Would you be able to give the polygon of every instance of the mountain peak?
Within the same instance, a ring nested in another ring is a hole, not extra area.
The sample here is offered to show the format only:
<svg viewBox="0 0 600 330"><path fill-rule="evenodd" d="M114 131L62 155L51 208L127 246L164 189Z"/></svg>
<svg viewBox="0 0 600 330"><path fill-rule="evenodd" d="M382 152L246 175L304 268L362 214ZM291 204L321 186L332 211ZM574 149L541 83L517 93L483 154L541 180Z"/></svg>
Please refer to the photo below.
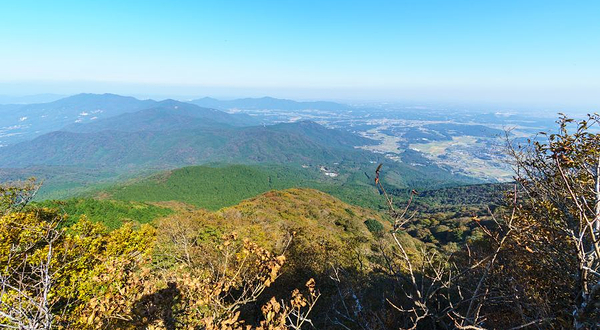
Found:
<svg viewBox="0 0 600 330"><path fill-rule="evenodd" d="M210 97L205 97L201 98L197 99L197 100L212 101L219 101L218 99Z"/></svg>
<svg viewBox="0 0 600 330"><path fill-rule="evenodd" d="M165 106L169 107L176 106L190 106L191 104L172 99L167 99L157 102L157 105L160 106Z"/></svg>

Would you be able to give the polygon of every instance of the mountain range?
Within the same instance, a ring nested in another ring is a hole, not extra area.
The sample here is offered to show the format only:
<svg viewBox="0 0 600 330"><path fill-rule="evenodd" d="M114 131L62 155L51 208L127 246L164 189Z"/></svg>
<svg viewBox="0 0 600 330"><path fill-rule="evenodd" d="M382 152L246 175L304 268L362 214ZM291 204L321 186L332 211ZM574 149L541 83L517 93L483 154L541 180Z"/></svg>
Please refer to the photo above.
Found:
<svg viewBox="0 0 600 330"><path fill-rule="evenodd" d="M68 127L72 130L77 130L78 124L92 123L100 119L109 118L139 111L145 109L157 109L179 108L180 112L188 115L206 120L214 120L236 126L260 123L247 115L237 114L228 114L223 112L173 100L158 101L150 100L141 100L131 97L109 94L79 94L48 103L26 104L10 104L0 105L0 145L6 145L31 139L42 134ZM113 120L112 124L119 120L126 122L134 117L123 117Z"/></svg>
<svg viewBox="0 0 600 330"><path fill-rule="evenodd" d="M62 129L66 131L85 133L96 132L107 130L111 130L131 132L140 131L159 131L179 129L191 129L230 126L250 126L259 124L259 121L245 114L230 114L217 110L208 108L200 107L196 105L172 100L163 100L165 101L155 102L148 108L134 112L125 113L104 119L97 120L86 123L77 123L69 125Z"/></svg>
<svg viewBox="0 0 600 330"><path fill-rule="evenodd" d="M155 116L159 116L160 109L166 109L178 107L181 113L196 118L205 120L207 126L212 119L217 122L235 126L244 126L261 124L259 120L243 114L229 114L214 109L228 110L233 109L279 109L286 110L315 109L340 111L350 109L347 105L331 102L302 102L268 97L260 98L249 98L233 100L219 100L208 97L187 102L181 102L173 100L156 101L151 99L141 100L131 97L112 94L79 94L46 103L22 104L0 104L0 147L32 139L40 135L65 128L71 131L79 131L79 124L92 123L100 119L109 118L148 109L155 109ZM127 122L131 119L140 120L145 119L129 116L116 118L110 123L105 121L104 125L116 124L122 128L128 125L121 122ZM92 129L93 125L84 129ZM199 120L193 120L197 125Z"/></svg>
<svg viewBox="0 0 600 330"><path fill-rule="evenodd" d="M22 167L42 165L110 166L143 167L153 166L166 167L200 164L211 162L270 162L274 163L322 161L334 159L339 161L361 155L366 159L366 152L353 150L355 146L370 144L371 140L345 132L331 130L312 122L301 122L264 126L251 126L257 122L251 117L243 114L232 114L187 103L171 100L158 102L149 100L145 101L107 94L103 95L80 95L52 103L48 106L32 105L27 108L28 113L44 114L51 108L64 115L73 114L75 109L85 109L91 113L93 108L101 108L105 117L68 125L62 130L49 132L34 139L0 148L0 167ZM60 118L56 112L52 118ZM96 106L90 106L87 102L92 102Z"/></svg>
<svg viewBox="0 0 600 330"><path fill-rule="evenodd" d="M157 102L150 100L139 100L132 97L128 97L111 94L80 94L47 103L29 104L18 104L0 105L0 145L5 145L32 139L37 136L60 129L69 124L89 122L102 118L106 118L128 112L132 112L150 107Z"/></svg>
<svg viewBox="0 0 600 330"><path fill-rule="evenodd" d="M272 164L289 165L296 169L310 168L315 185L323 180L335 180L337 185L371 185L373 167L385 157L357 147L375 144L379 142L346 131L330 129L311 121L260 125L258 118L240 113L230 113L215 109L215 104L209 104L205 107L190 103L171 100L158 101L138 99L111 94L81 94L45 104L15 105L0 106L0 111L11 114L13 120L18 116L27 117L16 131L21 130L22 135L16 135L9 145L0 147L0 177L11 179L25 178L32 175L46 179L45 190L65 197L59 190L79 192L102 182L109 184L119 180L187 166L210 164ZM408 162L389 162L387 180L396 187L417 186L443 186L451 182L474 182L432 164L416 166ZM340 109L348 106L327 102L301 102L263 98L232 101L249 106L267 106L271 102L290 107L329 106ZM4 123L8 123L10 118L1 117ZM294 170L293 178L301 173Z"/></svg>
<svg viewBox="0 0 600 330"><path fill-rule="evenodd" d="M251 98L246 98L231 100L220 100L208 97L189 101L189 103L195 104L203 107L207 107L225 110L238 109L262 109L285 110L293 111L298 110L315 109L322 110L339 111L350 110L353 108L348 105L332 102L324 101L300 102L292 100L272 98L273 97Z"/></svg>
<svg viewBox="0 0 600 330"><path fill-rule="evenodd" d="M363 152L353 150L353 145L343 143L338 133L312 123L300 122L301 123L281 124L275 127L250 127L236 128L232 127L180 129L174 130L146 130L133 132L108 130L86 133L59 131L48 133L33 140L5 147L0 149L0 167L24 167L38 165L122 166L180 166L219 161L236 162L271 162L275 163L319 161L335 159L340 161ZM320 144L318 139L325 139L328 134L336 142L333 146ZM349 140L358 141L362 138L352 136ZM303 135L294 132L302 130L308 133ZM297 126L312 126L308 130Z"/></svg>

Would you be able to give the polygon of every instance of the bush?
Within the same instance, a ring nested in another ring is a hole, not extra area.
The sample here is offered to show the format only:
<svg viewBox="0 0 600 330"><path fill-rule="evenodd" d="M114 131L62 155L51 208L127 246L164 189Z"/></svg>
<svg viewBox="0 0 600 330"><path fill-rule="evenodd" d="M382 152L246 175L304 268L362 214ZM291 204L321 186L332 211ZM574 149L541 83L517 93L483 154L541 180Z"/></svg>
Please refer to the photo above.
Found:
<svg viewBox="0 0 600 330"><path fill-rule="evenodd" d="M374 219L369 219L364 222L370 232L374 234L377 234L383 232L384 228L384 226L378 221Z"/></svg>

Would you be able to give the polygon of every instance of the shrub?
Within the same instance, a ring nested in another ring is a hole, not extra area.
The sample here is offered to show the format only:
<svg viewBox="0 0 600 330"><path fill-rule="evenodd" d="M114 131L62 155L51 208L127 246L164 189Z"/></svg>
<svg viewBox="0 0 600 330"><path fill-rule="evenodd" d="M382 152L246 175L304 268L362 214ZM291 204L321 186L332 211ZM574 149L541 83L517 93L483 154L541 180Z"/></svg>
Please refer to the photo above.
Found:
<svg viewBox="0 0 600 330"><path fill-rule="evenodd" d="M369 219L364 222L370 232L374 234L378 234L384 231L384 226L378 221L374 219Z"/></svg>

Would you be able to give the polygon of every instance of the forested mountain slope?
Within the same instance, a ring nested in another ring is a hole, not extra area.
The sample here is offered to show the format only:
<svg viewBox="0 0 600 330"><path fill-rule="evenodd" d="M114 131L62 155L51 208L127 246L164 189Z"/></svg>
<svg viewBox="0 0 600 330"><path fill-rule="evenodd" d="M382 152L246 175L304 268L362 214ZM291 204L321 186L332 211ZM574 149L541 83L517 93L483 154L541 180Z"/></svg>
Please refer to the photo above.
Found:
<svg viewBox="0 0 600 330"><path fill-rule="evenodd" d="M292 123L262 127L217 127L162 130L125 131L107 130L85 133L58 131L46 134L33 140L6 147L0 149L0 167L21 167L37 165L126 166L174 166L191 165L217 161L250 163L257 162L315 162L327 160L340 161L351 159L367 160L370 153L354 150L353 143L361 142L368 143L368 139L357 137L351 134L327 129L315 124L299 133L298 129L307 123ZM164 124L163 118L159 118L160 124L146 121L147 127ZM173 120L189 123L185 117L169 117ZM138 116L145 116L147 111L141 111ZM332 142L326 144L326 139Z"/></svg>
<svg viewBox="0 0 600 330"><path fill-rule="evenodd" d="M0 144L4 145L29 140L37 136L53 131L58 130L67 125L77 123L84 123L125 113L137 111L151 106L157 102L150 100L139 100L135 98L111 94L79 94L52 102L46 103L18 105L0 105Z"/></svg>

